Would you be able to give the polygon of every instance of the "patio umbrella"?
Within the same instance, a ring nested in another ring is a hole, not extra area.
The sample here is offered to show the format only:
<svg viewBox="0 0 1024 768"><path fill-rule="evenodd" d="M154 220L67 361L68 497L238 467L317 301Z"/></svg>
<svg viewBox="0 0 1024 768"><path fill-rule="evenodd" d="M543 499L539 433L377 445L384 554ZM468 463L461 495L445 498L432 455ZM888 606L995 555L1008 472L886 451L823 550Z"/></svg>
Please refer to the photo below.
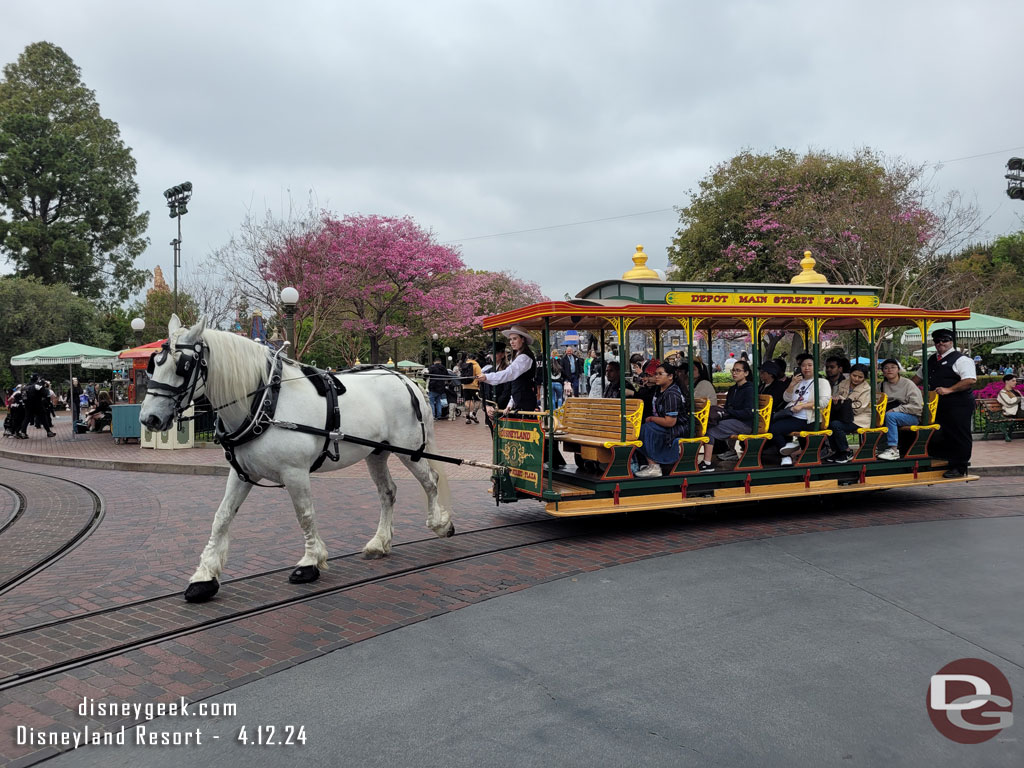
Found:
<svg viewBox="0 0 1024 768"><path fill-rule="evenodd" d="M417 362L404 360L397 363L398 368L423 368L424 366Z"/></svg>
<svg viewBox="0 0 1024 768"><path fill-rule="evenodd" d="M956 322L956 330L958 346L961 342L1009 342L1024 340L1024 322L973 312L970 319ZM902 337L902 344L921 346L921 331L915 327L906 331ZM931 327L932 331L953 326L950 322L936 322Z"/></svg>
<svg viewBox="0 0 1024 768"><path fill-rule="evenodd" d="M1024 354L1024 340L1022 340L1001 345L992 349L991 352L995 354Z"/></svg>
<svg viewBox="0 0 1024 768"><path fill-rule="evenodd" d="M61 365L67 364L69 368L69 385L72 379L72 366L77 364L85 366L87 362L90 367L111 369L117 366L119 353L70 341L13 356L10 360L11 366L38 366ZM72 439L75 439L75 428L72 424Z"/></svg>

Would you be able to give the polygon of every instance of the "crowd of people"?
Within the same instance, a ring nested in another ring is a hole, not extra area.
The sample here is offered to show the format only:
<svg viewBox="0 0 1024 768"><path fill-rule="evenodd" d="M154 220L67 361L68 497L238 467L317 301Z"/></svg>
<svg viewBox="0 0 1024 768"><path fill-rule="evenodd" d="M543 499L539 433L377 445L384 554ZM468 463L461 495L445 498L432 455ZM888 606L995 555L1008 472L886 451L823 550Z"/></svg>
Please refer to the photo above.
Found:
<svg viewBox="0 0 1024 768"><path fill-rule="evenodd" d="M72 378L70 391L59 394L53 390L52 383L36 373L31 373L28 383L17 385L4 393L4 404L8 412L4 419L3 436L15 439L29 439L29 428L44 430L46 437L56 437L52 424L58 410L71 410L73 423L79 424L79 431L99 431L110 423L111 417L112 399L109 390L100 390L93 382L82 388L77 378Z"/></svg>
<svg viewBox="0 0 1024 768"><path fill-rule="evenodd" d="M753 369L746 353L733 354L719 367L728 372L733 382L721 407L707 365L697 358L691 364L678 355L651 361L638 354L629 358L627 375L622 377L618 360L603 361L595 352L585 356L572 347L550 361L553 407L573 396L640 398L643 402L643 416L634 474L638 477L658 477L678 459L678 438L688 436L691 406L688 376L691 366L694 374L693 400L709 400L712 404L706 435L710 437L698 465L701 472L715 472L717 463L739 459L736 436L755 433L757 405L754 400ZM867 364L852 364L843 354L827 354L822 375L816 372L811 354L798 354L787 376L785 359L765 360L758 369L758 393L771 396L770 443L781 466L792 466L794 456L802 447L795 433L812 429L816 417L831 402L831 415L824 462L843 465L853 459L849 436L873 425L870 378L875 374ZM515 326L505 332L510 352L503 345L493 360L483 355L467 357L474 365L448 372L438 359L431 368L430 399L436 418L441 418L449 381L459 379L467 423L476 423L474 403L485 402L488 422L496 411L533 410L545 400L546 384L533 347L538 342L528 330ZM978 375L974 359L956 350L954 333L941 328L932 334L937 352L928 360L928 390L938 396L936 420L941 427L932 438L930 453L949 462L945 477L965 476L971 459L973 402L972 389ZM884 444L877 457L882 461L900 460L899 428L922 423L925 405L920 374L907 378L899 361L887 358L879 367L882 377L875 390L887 397ZM1017 378L1012 372L1005 374L999 401L1007 415L1022 414L1021 394L1015 390Z"/></svg>

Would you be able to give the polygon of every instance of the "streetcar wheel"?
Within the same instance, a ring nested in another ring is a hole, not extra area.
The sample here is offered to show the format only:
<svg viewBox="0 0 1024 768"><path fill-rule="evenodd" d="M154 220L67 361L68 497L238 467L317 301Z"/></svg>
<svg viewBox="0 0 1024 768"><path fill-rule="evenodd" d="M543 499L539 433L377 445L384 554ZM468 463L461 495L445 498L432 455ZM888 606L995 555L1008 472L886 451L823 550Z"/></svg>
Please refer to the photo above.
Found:
<svg viewBox="0 0 1024 768"><path fill-rule="evenodd" d="M207 601L213 597L219 590L219 583L217 579L209 581L202 581L190 583L184 594L185 600L191 603L198 603Z"/></svg>
<svg viewBox="0 0 1024 768"><path fill-rule="evenodd" d="M320 578L320 572L317 566L313 565L297 567L289 576L289 582L294 584L301 583L307 583L315 581Z"/></svg>

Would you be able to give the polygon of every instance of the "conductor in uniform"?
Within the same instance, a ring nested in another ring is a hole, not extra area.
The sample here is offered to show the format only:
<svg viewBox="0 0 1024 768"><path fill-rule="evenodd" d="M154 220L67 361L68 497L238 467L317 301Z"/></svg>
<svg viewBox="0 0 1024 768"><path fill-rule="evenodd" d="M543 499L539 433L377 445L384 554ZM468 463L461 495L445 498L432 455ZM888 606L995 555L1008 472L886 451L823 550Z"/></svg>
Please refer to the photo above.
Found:
<svg viewBox="0 0 1024 768"><path fill-rule="evenodd" d="M931 443L932 452L937 457L947 459L950 465L942 477L953 478L966 476L972 453L972 421L975 404L972 389L977 377L975 365L971 358L958 352L954 347L955 335L950 329L941 328L933 331L932 336L936 352L928 360L928 388L939 396L936 417L940 428ZM919 385L923 380L915 374L913 382Z"/></svg>

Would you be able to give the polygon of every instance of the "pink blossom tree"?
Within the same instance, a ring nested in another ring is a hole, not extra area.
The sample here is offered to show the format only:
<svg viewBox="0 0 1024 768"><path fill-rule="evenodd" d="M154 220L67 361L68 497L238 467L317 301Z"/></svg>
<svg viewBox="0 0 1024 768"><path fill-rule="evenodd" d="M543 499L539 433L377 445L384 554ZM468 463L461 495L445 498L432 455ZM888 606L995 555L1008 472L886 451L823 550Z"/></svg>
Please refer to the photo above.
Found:
<svg viewBox="0 0 1024 768"><path fill-rule="evenodd" d="M463 262L455 249L436 243L433 234L416 224L410 217L394 217L351 215L339 219L325 212L317 228L288 238L267 256L267 276L280 285L293 284L301 294L295 317L310 330L298 352L300 356L322 333L338 330L365 335L369 342L370 362L381 362L383 343L421 332L428 319L438 333L453 335L479 321L474 305L464 300L467 289Z"/></svg>

